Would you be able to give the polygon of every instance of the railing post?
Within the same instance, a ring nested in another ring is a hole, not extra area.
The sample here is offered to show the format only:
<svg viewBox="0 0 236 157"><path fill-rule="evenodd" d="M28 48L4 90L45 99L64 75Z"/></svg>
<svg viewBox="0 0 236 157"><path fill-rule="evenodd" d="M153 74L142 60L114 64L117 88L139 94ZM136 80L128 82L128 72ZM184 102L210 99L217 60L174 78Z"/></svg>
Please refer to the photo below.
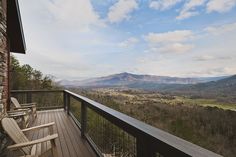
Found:
<svg viewBox="0 0 236 157"><path fill-rule="evenodd" d="M70 112L70 95L68 94L66 94L66 98L67 112L68 116Z"/></svg>
<svg viewBox="0 0 236 157"><path fill-rule="evenodd" d="M63 92L63 99L64 109L66 112L67 103L67 99L66 101L67 95L67 94L64 90Z"/></svg>
<svg viewBox="0 0 236 157"><path fill-rule="evenodd" d="M86 102L82 101L81 104L81 135L84 139L86 131L87 127L87 109Z"/></svg>
<svg viewBox="0 0 236 157"><path fill-rule="evenodd" d="M151 141L150 142L147 138L143 137L137 137L136 144L137 157L154 157L158 156L156 154L155 148Z"/></svg>
<svg viewBox="0 0 236 157"><path fill-rule="evenodd" d="M32 93L31 92L27 92L26 96L27 98L26 97L27 101L26 99L27 102L25 103L32 103Z"/></svg>

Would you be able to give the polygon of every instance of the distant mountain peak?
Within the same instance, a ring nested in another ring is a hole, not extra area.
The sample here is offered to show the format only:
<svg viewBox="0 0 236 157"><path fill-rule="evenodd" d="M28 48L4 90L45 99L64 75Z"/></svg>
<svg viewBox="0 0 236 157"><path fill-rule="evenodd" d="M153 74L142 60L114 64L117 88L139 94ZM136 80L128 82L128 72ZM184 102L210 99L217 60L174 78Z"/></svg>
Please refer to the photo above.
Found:
<svg viewBox="0 0 236 157"><path fill-rule="evenodd" d="M118 74L125 75L130 75L128 74L134 75L131 73L127 72L123 72Z"/></svg>
<svg viewBox="0 0 236 157"><path fill-rule="evenodd" d="M135 75L137 74L134 74L126 72L121 72L123 73L113 74L108 76L124 76Z"/></svg>

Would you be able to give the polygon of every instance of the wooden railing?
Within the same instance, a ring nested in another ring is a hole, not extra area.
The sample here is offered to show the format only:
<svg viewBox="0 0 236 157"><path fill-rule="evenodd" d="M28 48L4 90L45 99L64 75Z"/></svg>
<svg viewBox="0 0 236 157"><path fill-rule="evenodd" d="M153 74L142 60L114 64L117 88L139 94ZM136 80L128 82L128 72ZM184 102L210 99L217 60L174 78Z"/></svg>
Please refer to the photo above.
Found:
<svg viewBox="0 0 236 157"><path fill-rule="evenodd" d="M37 104L37 109L40 110L50 109L59 108L63 108L63 90L12 90L11 92L11 96L16 97L20 103L25 103L36 102Z"/></svg>
<svg viewBox="0 0 236 157"><path fill-rule="evenodd" d="M63 93L63 100L64 108L68 115L70 115L74 121L81 131L81 136L86 139L98 156L103 156L106 154L117 156L138 157L198 157L220 157L220 155L214 153L201 147L184 140L140 121L103 105L90 99L67 90L45 91L36 90L32 91L12 91L12 94L16 95L25 93L29 97L25 99L30 102L30 95L37 93Z"/></svg>

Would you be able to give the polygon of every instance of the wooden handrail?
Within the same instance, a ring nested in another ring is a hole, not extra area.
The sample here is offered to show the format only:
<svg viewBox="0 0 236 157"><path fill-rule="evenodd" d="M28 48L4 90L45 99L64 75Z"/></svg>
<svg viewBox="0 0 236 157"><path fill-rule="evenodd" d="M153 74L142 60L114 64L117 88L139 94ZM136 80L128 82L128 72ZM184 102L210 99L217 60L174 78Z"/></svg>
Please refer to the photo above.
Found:
<svg viewBox="0 0 236 157"><path fill-rule="evenodd" d="M58 89L54 90L11 90L11 93L51 93L57 92L61 92L65 91L61 89Z"/></svg>
<svg viewBox="0 0 236 157"><path fill-rule="evenodd" d="M12 90L10 91L11 95L21 95L21 93L24 97L26 101L23 103L32 103L33 98L33 94L43 94L47 93L58 94L62 94L64 90L58 89L55 89L51 90ZM39 110L43 110L48 109L46 110L52 109L63 108L63 104L60 105L62 106L57 105L51 106L37 106L38 111ZM65 99L63 98L62 98L63 100Z"/></svg>

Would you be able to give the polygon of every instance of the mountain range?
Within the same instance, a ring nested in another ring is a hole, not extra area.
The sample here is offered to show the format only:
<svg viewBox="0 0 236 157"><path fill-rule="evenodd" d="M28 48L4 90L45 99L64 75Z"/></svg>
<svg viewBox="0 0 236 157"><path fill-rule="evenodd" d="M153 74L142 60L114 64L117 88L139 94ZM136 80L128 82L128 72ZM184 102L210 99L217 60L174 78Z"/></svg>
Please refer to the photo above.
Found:
<svg viewBox="0 0 236 157"><path fill-rule="evenodd" d="M178 85L195 84L216 81L229 77L230 76L214 77L202 77L190 78L172 77L166 76L146 75L141 75L124 72L124 73L115 74L103 77L100 77L83 80L75 80L71 81L67 80L62 80L58 82L60 85L68 87L130 87L132 88L146 86L151 86L153 85L158 86L167 85L171 85L180 84Z"/></svg>
<svg viewBox="0 0 236 157"><path fill-rule="evenodd" d="M190 96L192 98L204 98L218 100L216 101L221 102L229 104L235 104L236 102L236 75L234 75L229 77L214 81L207 82L203 83L193 84L182 85L178 84L174 85L163 85L156 88L148 88L143 85L144 88L140 88L136 86L135 88L153 90L157 91L171 94L176 95Z"/></svg>

